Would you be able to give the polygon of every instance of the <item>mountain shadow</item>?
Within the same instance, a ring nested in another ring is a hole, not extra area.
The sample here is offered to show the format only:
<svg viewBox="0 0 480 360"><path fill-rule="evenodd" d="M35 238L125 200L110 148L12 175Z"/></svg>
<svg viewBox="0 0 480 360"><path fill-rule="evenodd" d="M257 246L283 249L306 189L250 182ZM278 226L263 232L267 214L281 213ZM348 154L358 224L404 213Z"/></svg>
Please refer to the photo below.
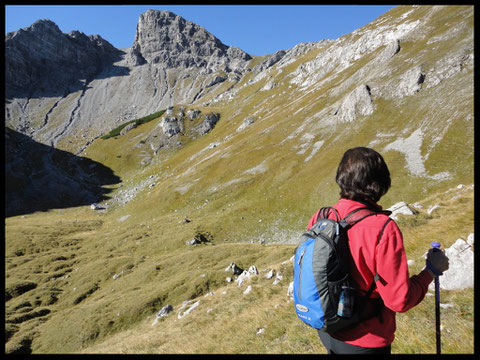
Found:
<svg viewBox="0 0 480 360"><path fill-rule="evenodd" d="M120 183L121 179L109 168L100 163L37 142L25 135L5 127L5 217L9 217L57 208L64 208L87 205L108 199L108 194L113 190L102 187Z"/></svg>

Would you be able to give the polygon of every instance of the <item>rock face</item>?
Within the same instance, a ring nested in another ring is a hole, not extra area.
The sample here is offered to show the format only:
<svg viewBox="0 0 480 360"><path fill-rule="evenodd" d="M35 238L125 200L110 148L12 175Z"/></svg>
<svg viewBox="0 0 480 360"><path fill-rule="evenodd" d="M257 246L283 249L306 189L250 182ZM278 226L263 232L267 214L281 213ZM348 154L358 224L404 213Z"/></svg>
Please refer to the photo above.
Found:
<svg viewBox="0 0 480 360"><path fill-rule="evenodd" d="M149 10L140 16L134 43L132 47L132 51L147 62L154 64L162 64L168 68L187 68L194 67L213 70L221 66L235 70L239 61L246 61L252 59L249 55L237 48L224 45L221 41L201 27L169 11L161 11Z"/></svg>
<svg viewBox="0 0 480 360"><path fill-rule="evenodd" d="M88 82L96 76L107 66L120 59L123 52L117 49L98 35L88 36L78 31L73 31L68 34L62 33L56 24L49 20L39 20L29 27L6 35L5 41L6 99L15 96L47 96L53 93L68 93L74 89L82 86L81 80Z"/></svg>

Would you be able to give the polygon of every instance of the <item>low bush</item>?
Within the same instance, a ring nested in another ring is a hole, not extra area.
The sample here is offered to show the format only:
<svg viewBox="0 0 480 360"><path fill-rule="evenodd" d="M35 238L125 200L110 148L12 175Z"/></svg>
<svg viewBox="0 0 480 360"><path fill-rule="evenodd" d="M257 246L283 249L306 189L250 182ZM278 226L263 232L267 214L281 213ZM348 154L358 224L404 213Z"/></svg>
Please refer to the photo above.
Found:
<svg viewBox="0 0 480 360"><path fill-rule="evenodd" d="M122 124L116 128L112 129L109 133L100 138L105 140L112 137L118 136L123 129L124 128L128 125L132 123L134 123L138 126L153 120L161 116L162 116L165 111L166 110L161 110L161 111L148 115L139 119L132 120Z"/></svg>

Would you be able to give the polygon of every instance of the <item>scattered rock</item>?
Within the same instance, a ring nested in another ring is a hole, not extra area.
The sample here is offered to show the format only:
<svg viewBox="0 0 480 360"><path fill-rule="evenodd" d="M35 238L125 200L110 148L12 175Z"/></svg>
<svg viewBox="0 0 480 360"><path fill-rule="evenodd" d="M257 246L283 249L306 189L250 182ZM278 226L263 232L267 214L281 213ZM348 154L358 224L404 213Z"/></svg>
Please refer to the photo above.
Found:
<svg viewBox="0 0 480 360"><path fill-rule="evenodd" d="M153 327L156 323L157 323L160 318L168 316L168 314L174 310L173 305L172 307L169 303L168 305L164 306L161 310L156 313L156 318L152 324Z"/></svg>
<svg viewBox="0 0 480 360"><path fill-rule="evenodd" d="M241 275L236 279L237 284L238 282L238 287L240 287L245 280L255 275L258 275L258 271L256 267L252 265L249 269L248 271L243 271Z"/></svg>
<svg viewBox="0 0 480 360"><path fill-rule="evenodd" d="M257 335L261 334L265 332L265 329L264 328L261 328L257 329L257 331L256 335Z"/></svg>
<svg viewBox="0 0 480 360"><path fill-rule="evenodd" d="M96 203L92 203L94 204L91 204L90 208L93 210L104 210L105 208Z"/></svg>
<svg viewBox="0 0 480 360"><path fill-rule="evenodd" d="M197 301L192 305L184 312L183 313L179 312L178 317L178 319L182 319L185 316L189 314L200 305L200 301Z"/></svg>
<svg viewBox="0 0 480 360"><path fill-rule="evenodd" d="M429 206L428 211L427 209L427 214L430 215L431 215L433 211L434 211L440 207L438 204L433 205Z"/></svg>
<svg viewBox="0 0 480 360"><path fill-rule="evenodd" d="M289 286L287 290L287 297L291 297L289 298L293 299L293 280L289 285Z"/></svg>
<svg viewBox="0 0 480 360"><path fill-rule="evenodd" d="M234 276L235 275L239 275L243 273L244 271L243 269L239 267L233 262L224 270L227 271L232 270Z"/></svg>
<svg viewBox="0 0 480 360"><path fill-rule="evenodd" d="M446 309L454 307L454 305L452 304L443 304L441 303L439 304L441 308Z"/></svg>
<svg viewBox="0 0 480 360"><path fill-rule="evenodd" d="M122 272L121 272L118 274L114 274L112 278L114 280L118 279L123 273L123 269Z"/></svg>
<svg viewBox="0 0 480 360"><path fill-rule="evenodd" d="M275 271L273 269L269 271L265 276L266 279L270 279L275 275Z"/></svg>
<svg viewBox="0 0 480 360"><path fill-rule="evenodd" d="M397 203L388 209L386 209L392 212L390 216L393 220L397 220L397 216L400 214L409 215L415 215L417 212L411 208L408 204L402 201Z"/></svg>
<svg viewBox="0 0 480 360"><path fill-rule="evenodd" d="M271 284L273 285L277 285L282 279L283 281L283 276L281 274L277 273L276 277L273 283Z"/></svg>
<svg viewBox="0 0 480 360"><path fill-rule="evenodd" d="M238 132L242 131L247 127L253 124L255 121L253 117L247 117L237 129L236 131Z"/></svg>
<svg viewBox="0 0 480 360"><path fill-rule="evenodd" d="M200 115L201 111L196 109L191 110L187 111L187 118L191 120L195 119L196 118Z"/></svg>

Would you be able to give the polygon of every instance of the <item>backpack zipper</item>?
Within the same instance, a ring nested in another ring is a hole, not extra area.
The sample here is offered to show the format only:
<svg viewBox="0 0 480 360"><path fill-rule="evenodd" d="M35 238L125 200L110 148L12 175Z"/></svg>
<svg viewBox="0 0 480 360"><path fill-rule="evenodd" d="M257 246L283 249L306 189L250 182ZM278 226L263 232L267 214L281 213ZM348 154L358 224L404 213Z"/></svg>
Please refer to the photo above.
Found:
<svg viewBox="0 0 480 360"><path fill-rule="evenodd" d="M302 272L303 258L306 250L305 248L302 252L298 261L299 269L299 283L298 281L299 286L298 293L298 298L300 302L301 298L301 286Z"/></svg>

